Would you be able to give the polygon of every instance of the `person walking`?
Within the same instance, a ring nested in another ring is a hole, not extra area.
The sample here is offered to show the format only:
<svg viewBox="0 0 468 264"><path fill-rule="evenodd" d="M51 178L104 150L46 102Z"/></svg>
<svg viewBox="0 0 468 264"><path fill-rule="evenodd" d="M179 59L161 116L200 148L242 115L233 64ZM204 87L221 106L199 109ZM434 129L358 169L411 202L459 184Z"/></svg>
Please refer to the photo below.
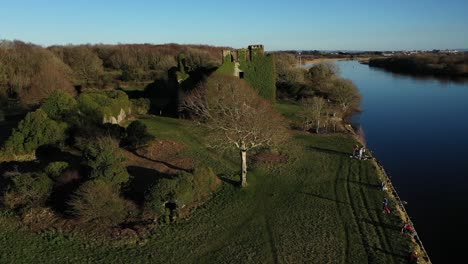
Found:
<svg viewBox="0 0 468 264"><path fill-rule="evenodd" d="M387 191L387 188L386 183L387 185L386 181L382 181L381 186L381 190L383 191Z"/></svg>
<svg viewBox="0 0 468 264"><path fill-rule="evenodd" d="M388 199L385 196L383 203L383 213L387 213L389 214L391 213L391 209L390 208Z"/></svg>
<svg viewBox="0 0 468 264"><path fill-rule="evenodd" d="M353 157L358 157L359 149L358 145L355 145L353 148Z"/></svg>
<svg viewBox="0 0 468 264"><path fill-rule="evenodd" d="M407 233L412 236L414 232L414 229L411 223L410 222L406 222L402 228L401 231L401 233Z"/></svg>
<svg viewBox="0 0 468 264"><path fill-rule="evenodd" d="M359 158L361 161L364 155L365 151L365 150L364 146L362 146L359 150Z"/></svg>

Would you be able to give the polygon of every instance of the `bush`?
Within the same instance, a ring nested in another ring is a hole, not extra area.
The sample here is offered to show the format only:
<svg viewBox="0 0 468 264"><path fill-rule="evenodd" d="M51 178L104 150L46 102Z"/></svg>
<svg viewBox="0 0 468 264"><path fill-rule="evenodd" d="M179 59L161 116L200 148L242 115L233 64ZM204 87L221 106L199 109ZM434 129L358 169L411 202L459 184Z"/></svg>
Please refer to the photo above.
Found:
<svg viewBox="0 0 468 264"><path fill-rule="evenodd" d="M45 111L39 109L34 112L28 113L24 119L19 124L17 128L13 130L12 134L6 142L5 145L7 152L14 154L31 154L41 145L62 143L66 137L65 131L67 127L67 123L58 122L50 119Z"/></svg>
<svg viewBox="0 0 468 264"><path fill-rule="evenodd" d="M117 185L127 182L129 180L129 176L123 163L126 159L122 155L117 142L113 139L109 137L104 137L88 143L83 152L83 156L87 163L92 169L90 177L93 179L98 179L112 184Z"/></svg>
<svg viewBox="0 0 468 264"><path fill-rule="evenodd" d="M69 114L77 109L77 102L70 94L63 91L57 90L52 93L47 99L41 107L42 110L47 113L49 117L55 120L62 120Z"/></svg>
<svg viewBox="0 0 468 264"><path fill-rule="evenodd" d="M212 169L212 168L207 167L203 167L201 168L196 168L193 173L194 178L193 179L194 187L196 191L197 189L197 197L195 197L199 200L207 196L216 191L220 184L220 180L216 175Z"/></svg>
<svg viewBox="0 0 468 264"><path fill-rule="evenodd" d="M52 189L53 184L51 180L44 174L34 174L26 173L24 174L19 174L15 175L10 178L10 183L8 184L7 191L4 196L4 202L5 206L11 209L26 208L41 206L45 203Z"/></svg>
<svg viewBox="0 0 468 264"><path fill-rule="evenodd" d="M49 163L45 169L45 173L50 177L54 179L58 178L67 167L68 169L69 164L67 162L61 161L56 161L58 162L53 162Z"/></svg>
<svg viewBox="0 0 468 264"><path fill-rule="evenodd" d="M131 203L120 197L118 189L114 186L106 182L99 180L95 180L84 183L73 196L69 204L71 208L71 213L77 216L82 220L86 222L95 222L106 225L115 225L123 222L132 211Z"/></svg>
<svg viewBox="0 0 468 264"><path fill-rule="evenodd" d="M147 98L139 98L137 99L133 99L131 100L133 108L133 111L137 114L142 115L147 114L150 109L150 100Z"/></svg>
<svg viewBox="0 0 468 264"><path fill-rule="evenodd" d="M125 139L125 143L130 147L132 148L136 148L147 145L154 137L148 133L146 125L140 121L136 120L138 121L134 121L127 127L126 132L127 135Z"/></svg>
<svg viewBox="0 0 468 264"><path fill-rule="evenodd" d="M166 203L172 203L176 204L178 208L181 208L198 202L202 202L205 198L211 195L218 188L220 181L211 168L196 168L193 174L189 173L183 173L172 179L163 178L149 191L146 197L146 206L152 211L161 215L166 215L169 213L166 207Z"/></svg>
<svg viewBox="0 0 468 264"><path fill-rule="evenodd" d="M126 82L140 80L141 75L142 75L140 70L136 67L128 65L125 65L122 70L121 80Z"/></svg>

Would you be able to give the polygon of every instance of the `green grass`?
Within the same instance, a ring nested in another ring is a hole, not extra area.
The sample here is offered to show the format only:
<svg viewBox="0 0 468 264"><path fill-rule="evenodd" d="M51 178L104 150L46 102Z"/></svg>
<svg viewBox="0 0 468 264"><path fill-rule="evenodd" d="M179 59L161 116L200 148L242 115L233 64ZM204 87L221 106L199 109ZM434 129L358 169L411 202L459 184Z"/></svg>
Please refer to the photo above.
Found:
<svg viewBox="0 0 468 264"><path fill-rule="evenodd" d="M410 243L408 237L399 233L400 221L396 216L381 214L381 204L384 194L376 187L379 183L376 168L368 161L359 161L349 158L349 153L354 143L353 139L343 136L315 136L308 134L296 134L290 143L279 150L289 157L288 163L270 168L256 166L248 175L249 186L241 190L226 182L220 192L209 202L193 212L190 218L177 223L163 227L146 240L133 244L127 244L87 239L80 236L42 235L33 234L17 225L15 220L7 216L0 217L0 263L44 263L48 262L65 263L263 263L404 263ZM238 158L236 153L226 153L222 156L216 151L204 148L203 131L188 121L159 117L148 117L142 120L156 137L178 140L187 145L187 151L201 163L214 167L217 172L237 180ZM279 106L283 112L293 111L295 107Z"/></svg>
<svg viewBox="0 0 468 264"><path fill-rule="evenodd" d="M218 73L229 75L233 75L234 74L235 64L236 63L232 62L231 63L230 56L226 56L225 58L225 62L215 71Z"/></svg>

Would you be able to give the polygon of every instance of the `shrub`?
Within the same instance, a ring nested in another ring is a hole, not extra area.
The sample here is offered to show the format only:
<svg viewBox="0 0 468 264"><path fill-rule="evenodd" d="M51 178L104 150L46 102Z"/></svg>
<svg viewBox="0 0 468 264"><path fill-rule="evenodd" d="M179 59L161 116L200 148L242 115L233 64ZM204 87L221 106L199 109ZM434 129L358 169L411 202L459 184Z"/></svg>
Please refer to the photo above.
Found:
<svg viewBox="0 0 468 264"><path fill-rule="evenodd" d="M177 184L178 184L177 180L173 179L162 178L158 182L154 187L150 189L146 196L146 207L156 213L161 215L165 215L166 211L165 204L174 200L175 192L176 194Z"/></svg>
<svg viewBox="0 0 468 264"><path fill-rule="evenodd" d="M86 222L95 222L106 225L108 224L113 225L123 222L129 214L131 206L129 202L120 197L118 189L114 186L106 182L99 180L95 180L84 183L73 196L69 204L71 208L71 213L77 216L82 220Z"/></svg>
<svg viewBox="0 0 468 264"><path fill-rule="evenodd" d="M83 156L87 163L92 169L90 177L93 179L98 179L116 185L124 183L129 180L129 176L124 165L122 164L125 160L118 146L118 143L113 139L109 137L104 137L88 143L85 147Z"/></svg>
<svg viewBox="0 0 468 264"><path fill-rule="evenodd" d="M47 113L49 117L55 120L61 120L73 111L75 111L77 107L77 102L70 94L63 91L57 90L52 93L47 99L41 107L42 110Z"/></svg>
<svg viewBox="0 0 468 264"><path fill-rule="evenodd" d="M5 143L6 149L9 153L18 154L29 154L34 152L39 146L47 144L56 144L61 143L66 139L65 131L67 127L67 123L58 122L50 119L45 111L39 109L34 112L28 113L24 119L19 124L17 128L13 130L12 134Z"/></svg>
<svg viewBox="0 0 468 264"><path fill-rule="evenodd" d="M140 98L136 99L131 99L133 111L137 114L142 115L147 114L150 109L150 100L147 98Z"/></svg>
<svg viewBox="0 0 468 264"><path fill-rule="evenodd" d="M220 181L211 168L196 168L193 174L189 173L180 173L177 177L169 179L167 178L160 179L156 185L147 193L146 200L147 208L161 215L166 215L169 213L166 207L166 203L175 203L179 208L199 202L203 201L207 197L215 191L216 191L220 183Z"/></svg>
<svg viewBox="0 0 468 264"><path fill-rule="evenodd" d="M195 197L199 200L207 196L216 191L220 184L220 180L219 179L211 168L207 167L204 167L200 168L196 168L193 173L193 179L194 187L197 192L197 197Z"/></svg>
<svg viewBox="0 0 468 264"><path fill-rule="evenodd" d="M44 204L50 193L52 188L53 182L44 174L34 174L26 173L24 174L19 174L15 175L10 178L10 183L8 184L7 191L4 196L4 202L7 207L11 209L26 208L40 206Z"/></svg>
<svg viewBox="0 0 468 264"><path fill-rule="evenodd" d="M50 227L56 222L58 218L56 214L54 213L52 209L48 208L36 207L38 208L31 208L26 211L22 214L21 222L26 225L31 229L35 231L42 230L46 229Z"/></svg>
<svg viewBox="0 0 468 264"><path fill-rule="evenodd" d="M57 162L53 162L49 163L45 169L45 173L50 177L54 179L58 178L67 167L68 169L69 164L67 162L61 161L55 161Z"/></svg>
<svg viewBox="0 0 468 264"><path fill-rule="evenodd" d="M139 69L136 67L128 65L125 65L122 70L121 80L124 81L128 82L129 81L133 81L140 80L140 76L142 75Z"/></svg>
<svg viewBox="0 0 468 264"><path fill-rule="evenodd" d="M126 144L132 148L137 148L148 144L153 138L153 136L148 133L146 125L140 121L136 120L138 121L134 121L127 127L126 132L127 135L125 139Z"/></svg>

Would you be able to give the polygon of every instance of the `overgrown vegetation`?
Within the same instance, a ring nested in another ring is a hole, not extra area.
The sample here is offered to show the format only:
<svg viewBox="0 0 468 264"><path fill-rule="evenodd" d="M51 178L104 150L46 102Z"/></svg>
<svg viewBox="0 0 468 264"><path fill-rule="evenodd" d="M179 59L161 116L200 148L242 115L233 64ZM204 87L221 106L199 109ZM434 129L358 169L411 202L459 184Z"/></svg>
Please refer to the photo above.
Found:
<svg viewBox="0 0 468 264"><path fill-rule="evenodd" d="M12 134L6 142L5 145L5 150L7 154L17 155L20 154L34 154L35 151L39 146L49 144L62 144L66 138L66 134L67 124L62 122L58 122L49 118L46 112L41 109L37 110L27 114L25 118L19 123L18 127L13 130Z"/></svg>
<svg viewBox="0 0 468 264"><path fill-rule="evenodd" d="M126 93L118 90L114 90L112 91L88 91L81 94L78 98L78 105L81 113L93 119L97 123L103 122L103 119L108 120L113 117L117 119L122 110L125 115L130 114L132 105Z"/></svg>
<svg viewBox="0 0 468 264"><path fill-rule="evenodd" d="M245 75L245 80L257 91L259 95L268 100L275 102L276 98L276 86L275 88L276 73L273 55L266 55L268 56L261 55L257 55L253 61L243 62L240 63L240 68L244 71Z"/></svg>
<svg viewBox="0 0 468 264"><path fill-rule="evenodd" d="M380 67L394 72L419 75L429 75L451 77L468 77L468 53L452 54L434 54L427 53L423 54L390 57L388 58L374 58L369 61L369 65L375 67Z"/></svg>
<svg viewBox="0 0 468 264"><path fill-rule="evenodd" d="M98 180L115 185L119 185L125 183L129 180L129 176L123 164L125 160L119 148L118 143L113 139L109 137L103 137L92 141L87 144L83 152L83 157L87 164L92 170L90 178Z"/></svg>

